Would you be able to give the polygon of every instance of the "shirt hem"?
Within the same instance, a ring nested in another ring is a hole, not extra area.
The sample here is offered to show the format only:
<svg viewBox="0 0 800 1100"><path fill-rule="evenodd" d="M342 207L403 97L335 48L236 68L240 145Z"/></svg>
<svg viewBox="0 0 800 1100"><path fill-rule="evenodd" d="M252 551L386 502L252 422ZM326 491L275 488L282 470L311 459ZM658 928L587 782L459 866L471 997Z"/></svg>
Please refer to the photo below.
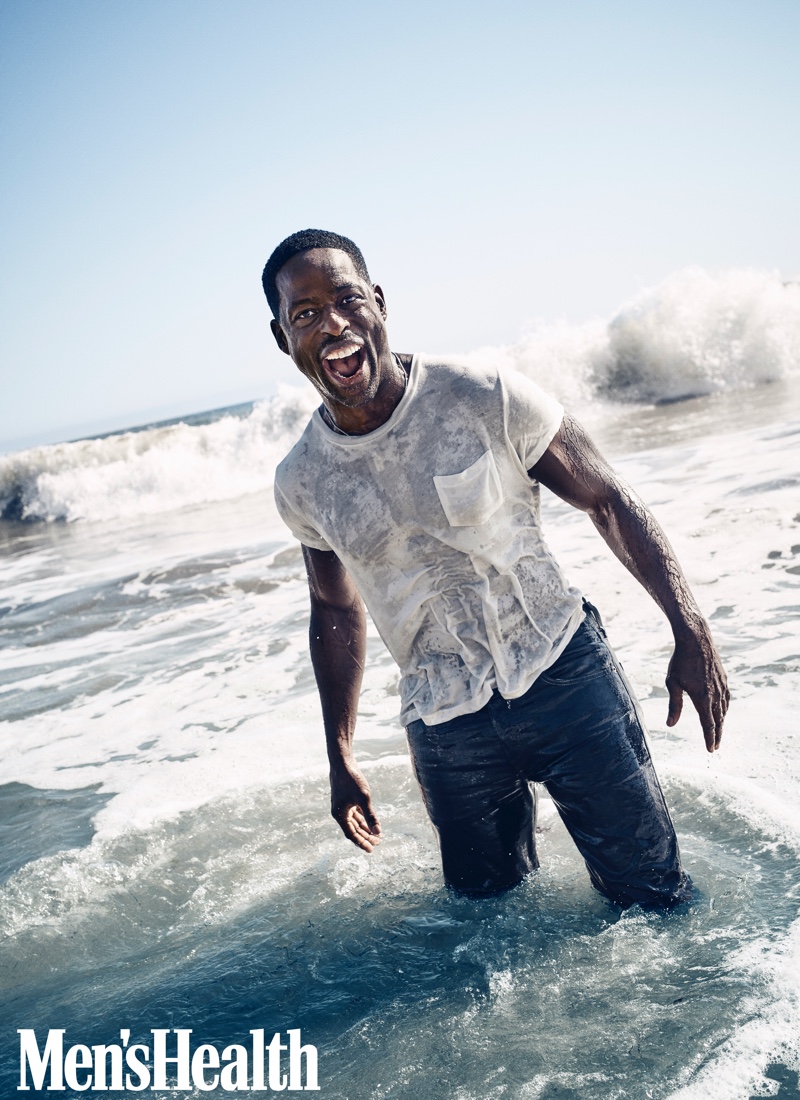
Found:
<svg viewBox="0 0 800 1100"><path fill-rule="evenodd" d="M456 718L475 713L484 707L489 701L496 690L502 698L511 700L522 697L533 685L540 675L547 671L556 662L572 639L585 617L585 610L582 599L569 618L558 641L545 662L521 682L521 686L511 694L494 687L494 676L488 678L477 695L463 702L428 715L421 715L413 702L401 712L400 720L404 728L414 721L420 720L427 726L436 726Z"/></svg>

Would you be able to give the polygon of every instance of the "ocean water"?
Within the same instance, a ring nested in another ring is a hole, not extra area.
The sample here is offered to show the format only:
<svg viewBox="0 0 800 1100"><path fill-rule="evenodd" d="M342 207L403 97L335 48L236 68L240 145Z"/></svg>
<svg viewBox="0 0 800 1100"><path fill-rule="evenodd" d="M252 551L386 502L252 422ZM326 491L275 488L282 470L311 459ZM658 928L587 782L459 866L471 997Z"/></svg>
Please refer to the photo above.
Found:
<svg viewBox="0 0 800 1100"><path fill-rule="evenodd" d="M765 273L690 270L635 298L607 324L538 327L513 346L477 350L536 377L579 415L664 525L719 642L734 694L721 753L709 757L689 703L678 726L667 731L664 677L671 647L668 625L582 516L544 493L546 535L571 579L595 602L646 711L653 750L697 892L694 902L670 914L619 910L595 892L550 803L543 799L539 838L541 870L504 896L478 901L452 895L441 885L435 841L413 780L397 715L397 671L372 630L356 745L384 826L385 842L369 857L347 844L328 815L325 755L315 687L307 655L307 597L301 556L270 501L272 472L317 403L309 390L289 388L257 405L96 439L44 447L0 458L0 705L3 746L0 782L1 1096L18 1095L18 1028L66 1029L66 1043L118 1043L121 1028L143 1043L156 1028L191 1028L195 1043L246 1043L251 1029L301 1032L319 1051L319 1095L328 1100L613 1100L730 1100L800 1096L800 731L800 289Z"/></svg>

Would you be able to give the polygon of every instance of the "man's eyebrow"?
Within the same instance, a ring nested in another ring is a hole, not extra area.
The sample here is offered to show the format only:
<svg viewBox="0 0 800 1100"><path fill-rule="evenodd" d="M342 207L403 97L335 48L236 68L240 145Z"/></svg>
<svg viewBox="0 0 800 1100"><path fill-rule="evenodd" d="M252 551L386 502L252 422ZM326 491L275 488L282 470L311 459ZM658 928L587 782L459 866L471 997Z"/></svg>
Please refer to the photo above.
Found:
<svg viewBox="0 0 800 1100"><path fill-rule="evenodd" d="M308 303L312 303L316 300L311 297L303 297L305 298L294 299L289 302L287 307L290 312L302 305Z"/></svg>

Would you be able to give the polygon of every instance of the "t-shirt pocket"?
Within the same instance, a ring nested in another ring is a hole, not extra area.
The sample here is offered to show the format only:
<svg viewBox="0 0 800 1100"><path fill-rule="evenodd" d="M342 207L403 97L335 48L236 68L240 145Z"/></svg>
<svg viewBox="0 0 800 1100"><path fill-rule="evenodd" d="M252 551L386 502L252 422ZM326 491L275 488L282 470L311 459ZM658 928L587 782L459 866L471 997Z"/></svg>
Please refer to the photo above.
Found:
<svg viewBox="0 0 800 1100"><path fill-rule="evenodd" d="M433 479L440 501L450 526L477 526L485 523L497 510L503 502L503 492L495 460L491 450L487 450L478 460L461 472L447 475L435 475Z"/></svg>

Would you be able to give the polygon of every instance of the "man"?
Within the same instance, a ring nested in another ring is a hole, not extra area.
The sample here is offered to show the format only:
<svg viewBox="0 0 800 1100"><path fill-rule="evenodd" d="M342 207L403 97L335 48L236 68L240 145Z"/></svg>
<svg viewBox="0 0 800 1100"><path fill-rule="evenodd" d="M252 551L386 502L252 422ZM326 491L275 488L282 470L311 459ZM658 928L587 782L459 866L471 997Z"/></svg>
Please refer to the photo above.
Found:
<svg viewBox="0 0 800 1100"><path fill-rule="evenodd" d="M534 781L544 783L587 864L593 885L619 904L673 905L691 896L691 882L682 871L675 834L648 752L639 711L593 607L567 584L542 538L539 520L539 483L589 515L607 543L665 612L676 644L667 675L670 726L678 721L685 691L698 711L708 751L718 748L729 697L718 653L667 540L652 516L608 466L576 421L523 375L391 353L387 336L385 299L354 242L335 234L307 229L284 240L270 257L262 276L276 342L321 394L322 404L275 476L278 510L303 547L311 595L310 649L321 700L330 765L332 812L348 840L370 853L382 831L352 747L365 650L364 600L384 641L401 668L400 695L414 768L439 839L446 884L478 895L511 887L536 867Z"/></svg>

